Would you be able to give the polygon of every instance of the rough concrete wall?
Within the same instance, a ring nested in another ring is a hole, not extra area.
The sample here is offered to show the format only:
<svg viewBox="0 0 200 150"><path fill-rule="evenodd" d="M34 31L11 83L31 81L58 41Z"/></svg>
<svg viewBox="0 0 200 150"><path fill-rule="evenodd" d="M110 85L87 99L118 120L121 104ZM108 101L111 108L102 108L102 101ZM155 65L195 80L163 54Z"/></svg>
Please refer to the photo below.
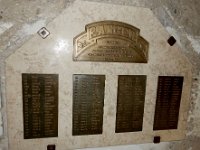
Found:
<svg viewBox="0 0 200 150"><path fill-rule="evenodd" d="M199 150L200 134L200 73L200 25L200 1L198 0L123 0L85 0L88 1L94 1L104 3L109 3L121 5L128 5L151 8L151 9L169 33L173 35L177 40L178 44L182 47L183 51L193 65L193 85L191 95L191 105L188 120L188 131L187 138L183 141L167 143L163 143L156 147L148 144L135 147L145 150L149 149L176 150ZM62 12L62 10L69 6L74 0L42 0L0 0L0 76L1 82L0 100L2 100L0 110L3 114L0 114L0 150L7 150L7 135L5 110L6 106L5 91L5 84L4 59L12 53L25 42L35 33L41 28ZM114 149L133 149L133 147L128 146L126 147L119 147ZM1 124L1 116L3 116L3 124ZM5 131L1 131L3 125Z"/></svg>

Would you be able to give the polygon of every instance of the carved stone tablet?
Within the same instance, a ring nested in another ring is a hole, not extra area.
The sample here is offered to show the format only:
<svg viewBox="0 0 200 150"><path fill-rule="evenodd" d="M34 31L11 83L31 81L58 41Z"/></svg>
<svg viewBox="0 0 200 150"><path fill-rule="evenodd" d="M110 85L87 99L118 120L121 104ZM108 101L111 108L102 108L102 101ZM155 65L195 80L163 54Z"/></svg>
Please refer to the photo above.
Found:
<svg viewBox="0 0 200 150"><path fill-rule="evenodd" d="M155 113L154 121L154 125L153 129L156 130L160 130L177 129L178 124L179 110L181 98L183 81L183 77L171 76L159 76L157 93L157 97Z"/></svg>
<svg viewBox="0 0 200 150"><path fill-rule="evenodd" d="M116 126L116 133L125 132L143 131L142 130L143 121L144 105L145 98L146 82L146 76L144 75L120 75L118 81L118 90L117 107Z"/></svg>
<svg viewBox="0 0 200 150"><path fill-rule="evenodd" d="M74 38L74 55L73 59L76 61L95 61L118 62L130 62L143 63L147 63L148 59L148 53L149 45L147 41L139 35L140 30L133 26L125 23L114 21L100 21L102 22L97 22L86 25L86 31Z"/></svg>
<svg viewBox="0 0 200 150"><path fill-rule="evenodd" d="M84 135L97 134L101 134L102 132L103 118L104 95L105 79L105 75L80 75L76 74L78 75L73 75L73 135Z"/></svg>
<svg viewBox="0 0 200 150"><path fill-rule="evenodd" d="M23 105L24 127L24 138L27 139L36 138L53 137L57 137L58 135L58 75L56 74L22 74L23 97Z"/></svg>

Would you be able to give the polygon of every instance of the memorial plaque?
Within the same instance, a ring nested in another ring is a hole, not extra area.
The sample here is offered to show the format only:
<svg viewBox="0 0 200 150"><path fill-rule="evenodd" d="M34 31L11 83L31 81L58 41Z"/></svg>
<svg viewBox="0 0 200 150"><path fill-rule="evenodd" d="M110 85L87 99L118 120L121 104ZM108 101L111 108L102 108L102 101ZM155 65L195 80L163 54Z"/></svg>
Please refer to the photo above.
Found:
<svg viewBox="0 0 200 150"><path fill-rule="evenodd" d="M85 75L75 74L77 75L73 75L73 135L82 135L101 134L102 132L103 120L103 116L104 96L105 80L105 76L103 75Z"/></svg>
<svg viewBox="0 0 200 150"><path fill-rule="evenodd" d="M86 31L74 38L74 58L73 56L74 61L95 61L118 62L130 62L143 63L147 63L148 59L148 53L149 45L147 41L139 35L140 30L133 26L125 23L114 21L100 21L102 22L97 22L86 25Z"/></svg>
<svg viewBox="0 0 200 150"><path fill-rule="evenodd" d="M118 79L118 90L117 107L116 126L116 133L142 131L143 122L144 104L145 100L146 82L146 76L144 75L120 75Z"/></svg>
<svg viewBox="0 0 200 150"><path fill-rule="evenodd" d="M177 129L178 123L179 111L181 98L183 82L183 77L175 76L159 76L158 83L157 96L155 113L154 120L154 125L153 129L156 130L162 130Z"/></svg>
<svg viewBox="0 0 200 150"><path fill-rule="evenodd" d="M56 74L22 74L23 97L23 105L24 127L24 138L27 139L38 138L53 137L57 137L58 135L58 75Z"/></svg>

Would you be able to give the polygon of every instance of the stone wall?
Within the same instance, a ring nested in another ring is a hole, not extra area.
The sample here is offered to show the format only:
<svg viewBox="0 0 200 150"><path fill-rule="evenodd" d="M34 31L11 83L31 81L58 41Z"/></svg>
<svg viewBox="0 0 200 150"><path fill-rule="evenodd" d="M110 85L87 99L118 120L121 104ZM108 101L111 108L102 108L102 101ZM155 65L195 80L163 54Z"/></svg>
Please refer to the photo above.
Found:
<svg viewBox="0 0 200 150"><path fill-rule="evenodd" d="M121 147L105 148L106 149L138 149L147 150L152 149L181 150L186 150L190 149L197 150L199 149L200 133L200 102L200 93L199 95L200 87L200 62L199 45L200 41L199 34L200 29L199 28L200 5L198 0L192 1L184 0L180 1L158 0L128 0L89 0L92 1L98 1L104 3L110 3L120 5L128 5L151 8L154 13L169 33L175 37L187 57L193 65L193 86L191 90L191 102L188 120L188 131L187 138L183 141L167 143L162 143L158 145L149 144L141 145L133 145ZM1 138L0 143L0 148L3 150L8 150L7 133L7 120L5 111L6 107L5 88L5 71L4 60L18 48L22 46L24 42L31 38L32 34L36 33L42 26L44 26L59 14L63 10L70 5L72 1L64 0L58 4L56 1L47 1L41 4L40 1L34 1L18 0L14 1L8 0L0 0L0 62L1 90L0 94L1 104L1 116L3 124L0 127L0 134ZM30 8L34 8L34 10L30 11Z"/></svg>

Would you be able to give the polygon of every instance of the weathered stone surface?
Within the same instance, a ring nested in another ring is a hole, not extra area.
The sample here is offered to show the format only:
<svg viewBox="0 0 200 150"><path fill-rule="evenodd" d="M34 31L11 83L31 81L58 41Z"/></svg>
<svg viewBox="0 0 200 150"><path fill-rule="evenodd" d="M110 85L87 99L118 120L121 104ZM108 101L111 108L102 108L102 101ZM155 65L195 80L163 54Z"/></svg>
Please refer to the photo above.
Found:
<svg viewBox="0 0 200 150"><path fill-rule="evenodd" d="M190 115L188 119L188 137L184 141L155 145L150 145L126 146L122 147L106 148L106 150L115 149L120 149L128 150L141 149L147 150L151 149L176 150L186 150L190 149L195 150L199 150L199 145L200 129L199 125L200 120L199 116L200 112L200 106L199 102L200 100L199 87L200 83L195 80L197 78L199 81L200 75L198 74L200 71L200 60L199 47L200 25L199 27L200 21L199 17L200 15L200 0L187 1L189 0L179 0L175 1L169 0L86 0L89 1L97 1L103 3L109 3L121 5L128 5L151 8L154 13L160 21L166 28L169 33L176 37L178 43L182 48L184 50L185 56L189 58L190 62L193 64L194 82L192 90L191 101ZM70 5L73 0L63 0L58 2L54 0L52 1L46 0L42 2L38 0L34 1L30 0L29 1L25 0L0 0L0 65L1 78L5 76L4 71L2 60L12 53L18 48L22 46L41 26L44 26L60 13L65 8ZM0 146L3 150L7 150L7 140L2 139L0 142ZM6 110L5 109L5 105L3 105L2 111ZM6 102L6 99L2 100ZM4 121L4 127L6 124Z"/></svg>

